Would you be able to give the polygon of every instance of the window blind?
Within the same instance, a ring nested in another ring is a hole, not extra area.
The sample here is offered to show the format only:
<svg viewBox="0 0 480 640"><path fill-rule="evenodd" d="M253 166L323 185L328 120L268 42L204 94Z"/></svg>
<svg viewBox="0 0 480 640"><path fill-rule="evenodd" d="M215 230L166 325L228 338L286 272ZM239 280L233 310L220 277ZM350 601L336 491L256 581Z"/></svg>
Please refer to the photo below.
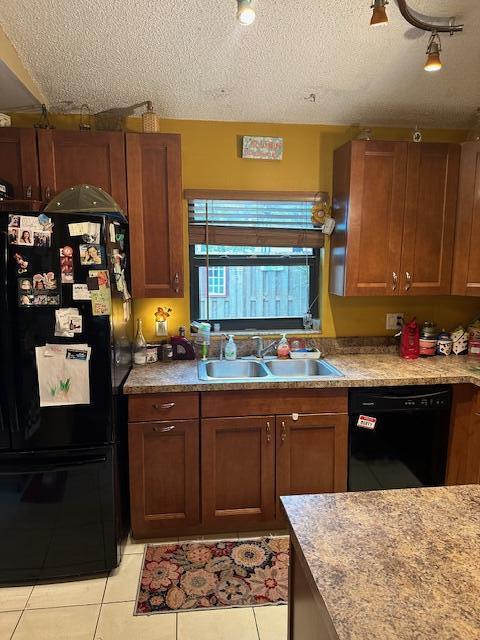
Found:
<svg viewBox="0 0 480 640"><path fill-rule="evenodd" d="M190 199L188 205L190 244L265 246L298 246L319 247L323 246L323 234L313 226L311 219L311 201L258 200L202 199Z"/></svg>

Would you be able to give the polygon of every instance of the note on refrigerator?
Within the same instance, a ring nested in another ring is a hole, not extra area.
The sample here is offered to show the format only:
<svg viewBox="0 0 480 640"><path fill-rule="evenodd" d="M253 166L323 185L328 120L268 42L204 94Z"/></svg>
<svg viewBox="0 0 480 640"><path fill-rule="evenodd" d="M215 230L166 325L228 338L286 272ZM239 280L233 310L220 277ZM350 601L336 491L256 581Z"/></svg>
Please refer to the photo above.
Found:
<svg viewBox="0 0 480 640"><path fill-rule="evenodd" d="M90 270L89 273L88 283L92 304L92 313L94 316L111 315L111 295L109 274L108 270ZM93 279L97 280L96 289L92 288L90 281Z"/></svg>
<svg viewBox="0 0 480 640"><path fill-rule="evenodd" d="M90 398L89 362L92 348L85 344L47 344L42 347L35 347L40 403L41 407L65 405L90 404Z"/></svg>

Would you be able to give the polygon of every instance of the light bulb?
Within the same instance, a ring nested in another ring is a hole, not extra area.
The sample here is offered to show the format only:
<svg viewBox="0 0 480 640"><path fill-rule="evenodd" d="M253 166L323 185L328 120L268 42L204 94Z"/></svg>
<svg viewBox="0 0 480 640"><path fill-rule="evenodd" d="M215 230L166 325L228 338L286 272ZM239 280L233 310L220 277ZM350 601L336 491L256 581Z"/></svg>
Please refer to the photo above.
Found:
<svg viewBox="0 0 480 640"><path fill-rule="evenodd" d="M427 55L427 59L424 66L424 70L428 72L432 72L439 71L442 67L442 63L440 58L441 44L440 39L437 32L433 32L429 40L426 53Z"/></svg>
<svg viewBox="0 0 480 640"><path fill-rule="evenodd" d="M389 3L385 0L374 0L373 4L371 5L371 9L373 9L372 16L370 21L370 25L375 27L388 24L388 18L385 7Z"/></svg>
<svg viewBox="0 0 480 640"><path fill-rule="evenodd" d="M254 21L256 16L255 11L251 5L251 0L237 0L238 5L237 18L242 25L246 26L251 25Z"/></svg>

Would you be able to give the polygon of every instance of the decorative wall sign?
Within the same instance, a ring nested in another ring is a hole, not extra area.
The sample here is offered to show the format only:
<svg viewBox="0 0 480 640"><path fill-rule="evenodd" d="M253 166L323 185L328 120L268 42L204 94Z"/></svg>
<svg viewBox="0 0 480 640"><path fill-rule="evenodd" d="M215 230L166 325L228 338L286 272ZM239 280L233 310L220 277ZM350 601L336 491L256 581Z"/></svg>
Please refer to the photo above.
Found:
<svg viewBox="0 0 480 640"><path fill-rule="evenodd" d="M253 159L276 160L281 160L283 157L283 138L272 137L243 136L242 153L242 158Z"/></svg>

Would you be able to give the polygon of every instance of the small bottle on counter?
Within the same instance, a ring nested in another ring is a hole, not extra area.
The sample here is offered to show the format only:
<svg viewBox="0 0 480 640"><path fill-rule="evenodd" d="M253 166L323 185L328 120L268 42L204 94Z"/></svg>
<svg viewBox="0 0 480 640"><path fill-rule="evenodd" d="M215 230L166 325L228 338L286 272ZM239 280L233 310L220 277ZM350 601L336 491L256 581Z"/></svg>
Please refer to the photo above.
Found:
<svg viewBox="0 0 480 640"><path fill-rule="evenodd" d="M227 360L235 360L237 357L237 346L235 342L234 341L234 336L233 334L229 334L227 343L226 343L224 352L226 361Z"/></svg>
<svg viewBox="0 0 480 640"><path fill-rule="evenodd" d="M142 326L142 320L137 318L137 330L135 338L133 344L132 348L133 352L133 360L134 364L139 365L145 365L147 361L147 350L146 341L143 335Z"/></svg>

